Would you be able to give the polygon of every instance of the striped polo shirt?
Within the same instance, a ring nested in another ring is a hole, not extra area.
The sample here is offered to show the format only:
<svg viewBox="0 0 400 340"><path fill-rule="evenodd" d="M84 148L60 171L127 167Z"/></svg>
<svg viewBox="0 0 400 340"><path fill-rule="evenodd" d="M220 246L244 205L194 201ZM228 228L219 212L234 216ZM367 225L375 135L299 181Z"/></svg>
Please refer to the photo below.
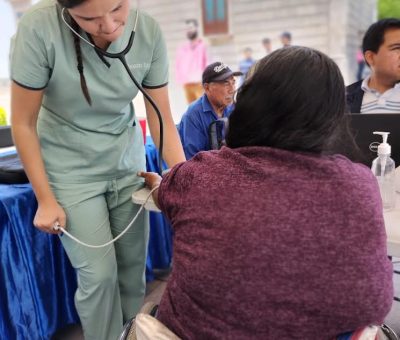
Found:
<svg viewBox="0 0 400 340"><path fill-rule="evenodd" d="M398 83L392 88L388 90L383 93L380 93L374 89L371 89L368 84L370 77L368 77L363 80L361 87L364 92L361 108L361 113L400 113L400 83Z"/></svg>

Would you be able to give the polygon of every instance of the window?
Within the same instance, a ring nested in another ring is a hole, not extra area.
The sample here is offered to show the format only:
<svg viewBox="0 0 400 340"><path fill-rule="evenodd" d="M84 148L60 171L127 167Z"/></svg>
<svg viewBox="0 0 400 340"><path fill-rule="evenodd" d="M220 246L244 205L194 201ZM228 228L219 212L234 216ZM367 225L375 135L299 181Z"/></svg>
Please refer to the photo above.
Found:
<svg viewBox="0 0 400 340"><path fill-rule="evenodd" d="M228 24L228 0L202 0L202 14L204 33L205 36L211 35L228 34L229 25Z"/></svg>

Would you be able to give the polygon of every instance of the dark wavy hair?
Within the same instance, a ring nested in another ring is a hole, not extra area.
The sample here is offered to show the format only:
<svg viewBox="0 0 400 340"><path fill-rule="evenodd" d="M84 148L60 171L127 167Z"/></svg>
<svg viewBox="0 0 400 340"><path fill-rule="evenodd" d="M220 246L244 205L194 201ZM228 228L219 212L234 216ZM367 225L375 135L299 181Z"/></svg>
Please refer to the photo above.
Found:
<svg viewBox="0 0 400 340"><path fill-rule="evenodd" d="M92 103L91 99L84 74L84 70L83 61L80 43L81 43L79 37L77 36L71 31L74 43L75 50L77 61L77 69L79 73L80 77L80 83L83 94L85 98L89 105L93 104ZM58 4L62 7L69 9L79 5L85 2L87 0L57 0ZM65 10L66 18L69 22L75 31L79 33L82 30L79 26Z"/></svg>
<svg viewBox="0 0 400 340"><path fill-rule="evenodd" d="M400 20L396 18L386 18L378 21L372 24L368 29L363 38L362 48L364 53L369 50L375 53L377 53L380 47L384 42L384 36L387 31L393 29L400 29Z"/></svg>
<svg viewBox="0 0 400 340"><path fill-rule="evenodd" d="M247 79L239 90L237 97L237 102L229 120L229 127L226 139L227 145L232 148L248 146L269 146L294 151L300 151L318 153L333 153L339 148L337 142L345 137L352 147L352 153L356 147L348 127L347 116L345 112L345 85L338 66L328 56L314 49L296 46L278 49L262 59L257 63L253 74Z"/></svg>

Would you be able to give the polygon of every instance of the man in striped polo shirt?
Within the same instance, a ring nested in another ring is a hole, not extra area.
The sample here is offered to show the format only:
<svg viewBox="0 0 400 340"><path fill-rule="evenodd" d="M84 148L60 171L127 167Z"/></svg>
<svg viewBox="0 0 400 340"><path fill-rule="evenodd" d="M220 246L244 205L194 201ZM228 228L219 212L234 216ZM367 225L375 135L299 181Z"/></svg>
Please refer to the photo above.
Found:
<svg viewBox="0 0 400 340"><path fill-rule="evenodd" d="M400 20L393 18L386 18L378 21L370 26L363 39L362 47L365 60L371 70L371 74L365 79L349 85L346 89L346 98L349 111L353 113L400 113Z"/></svg>

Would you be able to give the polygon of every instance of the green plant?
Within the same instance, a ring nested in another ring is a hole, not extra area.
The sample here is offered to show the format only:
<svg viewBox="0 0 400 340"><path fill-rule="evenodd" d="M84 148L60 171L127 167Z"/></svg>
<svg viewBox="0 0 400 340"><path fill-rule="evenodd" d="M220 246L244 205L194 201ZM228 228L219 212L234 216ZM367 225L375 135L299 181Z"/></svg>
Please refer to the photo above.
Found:
<svg viewBox="0 0 400 340"><path fill-rule="evenodd" d="M400 18L400 1L398 0L379 0L378 3L378 17L379 19L391 17L398 18Z"/></svg>
<svg viewBox="0 0 400 340"><path fill-rule="evenodd" d="M4 126L7 125L7 118L5 109L2 107L0 107L0 126Z"/></svg>

